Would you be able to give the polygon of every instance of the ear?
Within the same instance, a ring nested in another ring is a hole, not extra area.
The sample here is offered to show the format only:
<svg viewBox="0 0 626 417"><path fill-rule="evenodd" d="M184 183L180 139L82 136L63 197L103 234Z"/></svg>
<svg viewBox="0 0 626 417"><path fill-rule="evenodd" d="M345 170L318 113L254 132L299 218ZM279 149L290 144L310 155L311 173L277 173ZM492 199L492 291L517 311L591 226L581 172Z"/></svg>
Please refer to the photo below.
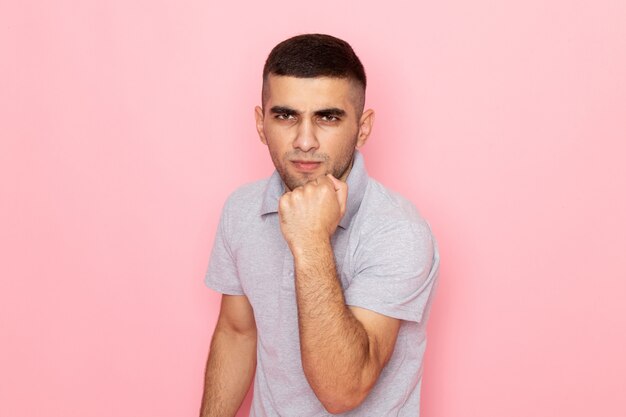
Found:
<svg viewBox="0 0 626 417"><path fill-rule="evenodd" d="M255 111L256 129L260 139L263 144L267 145L267 141L264 132L264 117L263 110L260 106L256 106Z"/></svg>
<svg viewBox="0 0 626 417"><path fill-rule="evenodd" d="M373 126L375 115L374 111L371 109L367 109L369 110L364 111L360 119L359 124L359 130L358 132L356 148L361 148L366 142L371 132Z"/></svg>

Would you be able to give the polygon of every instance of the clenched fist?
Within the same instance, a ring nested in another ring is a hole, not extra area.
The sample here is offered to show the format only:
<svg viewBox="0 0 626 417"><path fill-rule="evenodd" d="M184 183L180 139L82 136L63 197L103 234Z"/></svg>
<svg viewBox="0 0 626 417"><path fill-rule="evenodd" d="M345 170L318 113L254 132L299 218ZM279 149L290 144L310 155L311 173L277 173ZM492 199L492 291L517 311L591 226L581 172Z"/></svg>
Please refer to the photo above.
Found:
<svg viewBox="0 0 626 417"><path fill-rule="evenodd" d="M290 192L285 193L279 200L279 214L281 230L283 235L291 249L305 246L309 243L322 240L330 240L345 212L348 190L347 184L335 178L330 173L296 188Z"/></svg>

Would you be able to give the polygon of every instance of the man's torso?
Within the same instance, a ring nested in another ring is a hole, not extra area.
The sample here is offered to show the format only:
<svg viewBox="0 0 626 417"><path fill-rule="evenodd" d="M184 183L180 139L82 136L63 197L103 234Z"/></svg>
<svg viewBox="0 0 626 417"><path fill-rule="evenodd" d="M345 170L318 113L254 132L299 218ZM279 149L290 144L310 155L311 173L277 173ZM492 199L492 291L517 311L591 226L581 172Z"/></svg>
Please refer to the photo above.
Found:
<svg viewBox="0 0 626 417"><path fill-rule="evenodd" d="M375 386L364 402L345 416L417 416L419 411L422 360L425 347L425 324L438 268L438 252L428 226L410 203L389 191L366 175L361 155L357 155L354 170L348 178L350 207L331 240L337 271L348 304L370 309L403 320L392 357L382 372ZM279 176L275 173L271 178L244 186L231 195L225 207L222 220L228 255L219 262L212 260L207 276L207 285L221 292L245 294L253 308L257 329L257 367L251 416L260 417L268 416L301 417L330 415L316 398L303 373L300 354L293 257L281 234L276 203L284 190ZM226 274L221 264L232 261L230 281L237 280L232 286L221 281Z"/></svg>

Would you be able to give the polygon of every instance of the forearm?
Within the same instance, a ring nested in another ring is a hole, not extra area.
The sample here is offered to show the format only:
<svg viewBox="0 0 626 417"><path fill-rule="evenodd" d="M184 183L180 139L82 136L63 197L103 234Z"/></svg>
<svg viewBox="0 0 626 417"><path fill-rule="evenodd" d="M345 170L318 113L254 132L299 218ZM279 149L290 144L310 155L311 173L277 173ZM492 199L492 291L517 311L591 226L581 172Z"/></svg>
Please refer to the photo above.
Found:
<svg viewBox="0 0 626 417"><path fill-rule="evenodd" d="M370 343L367 332L346 305L341 286L337 276L333 252L330 242L322 240L309 243L293 250L295 263L297 300L302 361L305 374L312 388L324 404L342 411L357 405L365 396L378 376L376 369L370 362Z"/></svg>
<svg viewBox="0 0 626 417"><path fill-rule="evenodd" d="M212 341L206 368L204 390L201 408L200 417L219 417L234 416L239 408L250 386L256 368L256 335L246 335L231 331L223 331L218 327L215 332Z"/></svg>

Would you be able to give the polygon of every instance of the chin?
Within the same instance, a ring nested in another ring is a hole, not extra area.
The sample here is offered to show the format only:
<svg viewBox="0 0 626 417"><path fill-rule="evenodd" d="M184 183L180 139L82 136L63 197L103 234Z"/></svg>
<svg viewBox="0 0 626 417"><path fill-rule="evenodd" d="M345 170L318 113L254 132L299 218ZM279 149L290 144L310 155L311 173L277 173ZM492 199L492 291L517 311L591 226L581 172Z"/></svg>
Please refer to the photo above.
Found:
<svg viewBox="0 0 626 417"><path fill-rule="evenodd" d="M291 190L304 185L309 182L314 180L323 174L308 174L296 173L298 174L281 175L282 180L287 186Z"/></svg>

